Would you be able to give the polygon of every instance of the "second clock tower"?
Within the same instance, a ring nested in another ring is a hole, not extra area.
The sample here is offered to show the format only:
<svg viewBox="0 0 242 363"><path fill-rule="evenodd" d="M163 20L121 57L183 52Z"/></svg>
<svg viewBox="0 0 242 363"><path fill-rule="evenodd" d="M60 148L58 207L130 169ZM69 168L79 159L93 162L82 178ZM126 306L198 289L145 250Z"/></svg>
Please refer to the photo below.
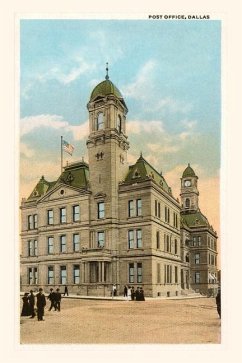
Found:
<svg viewBox="0 0 242 363"><path fill-rule="evenodd" d="M198 200L199 192L197 186L197 182L198 178L195 173L193 169L191 167L189 163L187 167L184 171L181 180L181 192L180 194L181 198L182 210L183 212L188 211L186 212L196 211L199 209Z"/></svg>

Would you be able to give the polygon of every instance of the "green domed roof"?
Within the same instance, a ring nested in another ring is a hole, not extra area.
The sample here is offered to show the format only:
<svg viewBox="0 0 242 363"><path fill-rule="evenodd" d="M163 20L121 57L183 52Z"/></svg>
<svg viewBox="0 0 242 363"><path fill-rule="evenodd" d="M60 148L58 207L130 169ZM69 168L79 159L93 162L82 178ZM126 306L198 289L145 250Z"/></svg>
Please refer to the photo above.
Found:
<svg viewBox="0 0 242 363"><path fill-rule="evenodd" d="M93 90L90 97L90 101L93 101L96 97L100 96L101 97L106 96L111 94L116 96L117 98L122 99L123 99L123 97L117 87L108 79L106 79L97 85Z"/></svg>
<svg viewBox="0 0 242 363"><path fill-rule="evenodd" d="M185 169L183 173L182 178L188 177L192 177L196 176L195 172L194 171L190 166L190 165L189 163L186 169Z"/></svg>

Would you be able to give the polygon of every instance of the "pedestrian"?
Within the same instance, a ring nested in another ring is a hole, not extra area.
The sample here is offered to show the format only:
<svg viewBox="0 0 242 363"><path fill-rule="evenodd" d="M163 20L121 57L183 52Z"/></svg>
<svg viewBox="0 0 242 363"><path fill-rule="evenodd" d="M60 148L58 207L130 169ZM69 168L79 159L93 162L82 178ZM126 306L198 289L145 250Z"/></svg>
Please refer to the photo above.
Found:
<svg viewBox="0 0 242 363"><path fill-rule="evenodd" d="M36 314L35 313L35 297L33 293L33 290L30 290L30 295L28 297L29 304L30 308L30 312L31 316L30 318L34 318Z"/></svg>
<svg viewBox="0 0 242 363"><path fill-rule="evenodd" d="M69 296L68 289L68 288L65 284L64 291L64 297L65 295Z"/></svg>
<svg viewBox="0 0 242 363"><path fill-rule="evenodd" d="M123 296L126 297L127 297L127 293L128 289L127 290L127 285L125 285L124 288Z"/></svg>
<svg viewBox="0 0 242 363"><path fill-rule="evenodd" d="M48 298L49 301L50 299L51 304L49 310L49 311L53 310L51 309L54 308L56 312L56 306L55 291L54 293L53 288L51 288L50 291L50 293L47 298Z"/></svg>
<svg viewBox="0 0 242 363"><path fill-rule="evenodd" d="M139 287L137 287L135 293L135 297L136 301L140 301L140 294Z"/></svg>
<svg viewBox="0 0 242 363"><path fill-rule="evenodd" d="M216 296L216 300L217 310L220 320L221 318L221 289L220 290L219 288L218 293Z"/></svg>
<svg viewBox="0 0 242 363"><path fill-rule="evenodd" d="M116 296L117 293L116 284L113 284L112 291L112 296Z"/></svg>
<svg viewBox="0 0 242 363"><path fill-rule="evenodd" d="M140 291L140 301L145 301L144 292L143 288L141 286Z"/></svg>
<svg viewBox="0 0 242 363"><path fill-rule="evenodd" d="M43 289L41 288L39 288L39 292L36 296L37 300L37 315L38 321L43 321L44 319L44 309L46 305L46 299L44 294L43 293Z"/></svg>
<svg viewBox="0 0 242 363"><path fill-rule="evenodd" d="M131 288L131 300L134 301L135 299L135 290L133 286Z"/></svg>
<svg viewBox="0 0 242 363"><path fill-rule="evenodd" d="M130 301L131 301L131 288L132 287L128 286L127 295L127 300Z"/></svg>
<svg viewBox="0 0 242 363"><path fill-rule="evenodd" d="M24 293L24 295L22 299L23 300L23 304L22 309L21 316L29 316L31 314L30 311L30 307L28 299L28 293Z"/></svg>
<svg viewBox="0 0 242 363"><path fill-rule="evenodd" d="M61 294L59 289L58 287L56 290L55 297L56 309L60 312L61 295Z"/></svg>

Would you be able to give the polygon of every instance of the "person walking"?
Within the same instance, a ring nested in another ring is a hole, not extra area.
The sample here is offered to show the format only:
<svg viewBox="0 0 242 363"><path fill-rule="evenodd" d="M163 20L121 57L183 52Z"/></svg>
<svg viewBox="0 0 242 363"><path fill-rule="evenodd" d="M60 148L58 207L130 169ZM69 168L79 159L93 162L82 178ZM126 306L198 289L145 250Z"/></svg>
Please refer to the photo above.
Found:
<svg viewBox="0 0 242 363"><path fill-rule="evenodd" d="M44 319L44 309L46 305L46 299L44 294L43 293L43 289L41 288L39 288L39 292L36 296L37 300L37 315L38 321L43 321Z"/></svg>
<svg viewBox="0 0 242 363"><path fill-rule="evenodd" d="M218 293L216 296L216 300L217 310L220 320L221 318L221 289L220 290L219 288Z"/></svg>
<svg viewBox="0 0 242 363"><path fill-rule="evenodd" d="M35 311L35 297L33 293L33 290L30 290L30 295L28 297L29 304L30 308L30 312L31 316L30 318L34 318L36 316Z"/></svg>
<svg viewBox="0 0 242 363"><path fill-rule="evenodd" d="M64 293L63 296L67 295L68 296L69 296L68 289L69 288L65 285L64 289Z"/></svg>
<svg viewBox="0 0 242 363"><path fill-rule="evenodd" d="M28 293L24 293L24 295L22 299L23 300L23 304L22 309L21 316L29 316L31 314L30 311L30 307L28 299L28 295L29 295Z"/></svg>
<svg viewBox="0 0 242 363"><path fill-rule="evenodd" d="M58 291L60 291L59 288L57 288L55 293L55 297L56 309L60 312L61 297L61 293Z"/></svg>
<svg viewBox="0 0 242 363"><path fill-rule="evenodd" d="M49 311L53 310L51 309L54 308L56 312L56 305L55 294L56 294L53 290L53 288L50 289L50 294L48 296L48 300L50 300L51 304L49 308Z"/></svg>
<svg viewBox="0 0 242 363"><path fill-rule="evenodd" d="M123 296L126 297L127 297L127 293L128 289L127 290L127 285L125 285L124 288Z"/></svg>
<svg viewBox="0 0 242 363"><path fill-rule="evenodd" d="M140 301L140 294L139 287L137 287L135 293L135 297L136 301Z"/></svg>

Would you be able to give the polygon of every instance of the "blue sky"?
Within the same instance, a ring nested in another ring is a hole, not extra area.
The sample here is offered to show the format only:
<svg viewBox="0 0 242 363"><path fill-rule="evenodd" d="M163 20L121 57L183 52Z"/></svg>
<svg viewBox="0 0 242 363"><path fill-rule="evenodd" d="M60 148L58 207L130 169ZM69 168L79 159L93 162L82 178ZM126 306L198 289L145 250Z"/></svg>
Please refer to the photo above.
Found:
<svg viewBox="0 0 242 363"><path fill-rule="evenodd" d="M129 161L133 164L142 150L145 158L167 177L169 185L178 193L181 174L189 161L201 179L212 188L212 183L219 177L220 159L220 139L221 105L220 79L221 47L220 41L221 31L221 21L205 21L109 20L27 20L21 20L20 35L20 109L21 193L25 196L30 192L43 173L49 181L58 178L60 157L59 145L61 135L76 147L71 162L87 156L85 143L88 133L88 115L86 106L93 88L104 79L106 62L109 62L109 77L122 93L129 110L127 117L127 127L130 144Z"/></svg>

